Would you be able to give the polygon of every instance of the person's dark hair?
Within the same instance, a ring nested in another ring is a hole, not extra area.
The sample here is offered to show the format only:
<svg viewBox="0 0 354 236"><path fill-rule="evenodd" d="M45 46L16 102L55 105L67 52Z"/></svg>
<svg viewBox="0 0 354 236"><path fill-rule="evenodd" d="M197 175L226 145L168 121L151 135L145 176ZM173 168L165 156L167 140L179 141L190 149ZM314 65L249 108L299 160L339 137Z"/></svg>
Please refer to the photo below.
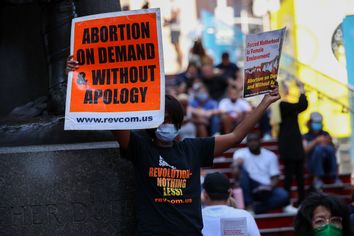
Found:
<svg viewBox="0 0 354 236"><path fill-rule="evenodd" d="M228 52L223 52L222 55L222 59L229 59L230 56Z"/></svg>
<svg viewBox="0 0 354 236"><path fill-rule="evenodd" d="M206 54L204 47L202 43L201 39L199 39L195 41L193 46L191 50L192 52L193 53L200 56L205 56Z"/></svg>
<svg viewBox="0 0 354 236"><path fill-rule="evenodd" d="M142 6L142 9L149 9L149 2L147 1L146 0Z"/></svg>
<svg viewBox="0 0 354 236"><path fill-rule="evenodd" d="M215 201L225 201L229 198L229 194L230 184L229 179L223 174L218 172L214 172L207 175L206 176L203 183L203 187L210 199L210 200Z"/></svg>
<svg viewBox="0 0 354 236"><path fill-rule="evenodd" d="M181 126L183 122L184 116L182 105L180 103L176 98L171 95L165 95L165 112L167 112L171 118L173 123L174 124L175 124L177 129L179 129Z"/></svg>
<svg viewBox="0 0 354 236"><path fill-rule="evenodd" d="M348 209L345 203L336 197L322 193L316 192L310 195L303 201L295 219L295 236L311 236L313 233L312 222L313 212L318 206L322 206L326 208L331 212L332 216L338 216L342 217L342 224L343 228L342 231L342 235L350 235L350 227L349 214Z"/></svg>

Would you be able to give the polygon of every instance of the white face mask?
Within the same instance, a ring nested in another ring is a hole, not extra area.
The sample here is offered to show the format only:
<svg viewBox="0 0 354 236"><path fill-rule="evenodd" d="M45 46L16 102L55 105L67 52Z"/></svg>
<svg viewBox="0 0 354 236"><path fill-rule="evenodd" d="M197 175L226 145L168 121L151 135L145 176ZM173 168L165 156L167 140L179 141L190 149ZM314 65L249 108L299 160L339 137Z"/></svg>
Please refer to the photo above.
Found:
<svg viewBox="0 0 354 236"><path fill-rule="evenodd" d="M162 124L155 130L155 134L158 139L165 142L170 142L174 140L178 134L178 130L176 128L174 124Z"/></svg>

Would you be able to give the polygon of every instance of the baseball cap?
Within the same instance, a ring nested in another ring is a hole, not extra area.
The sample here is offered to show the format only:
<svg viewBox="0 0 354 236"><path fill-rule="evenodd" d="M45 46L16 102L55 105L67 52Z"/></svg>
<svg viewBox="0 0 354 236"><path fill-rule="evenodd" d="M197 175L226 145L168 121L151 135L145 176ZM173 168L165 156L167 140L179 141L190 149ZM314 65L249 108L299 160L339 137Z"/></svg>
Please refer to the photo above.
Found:
<svg viewBox="0 0 354 236"><path fill-rule="evenodd" d="M323 119L321 114L317 112L312 112L310 115L310 120L313 122L322 122Z"/></svg>
<svg viewBox="0 0 354 236"><path fill-rule="evenodd" d="M218 172L216 172L206 175L206 176L204 180L203 187L209 196L212 200L220 200L227 199L229 195L229 192L230 184L229 180L225 175Z"/></svg>

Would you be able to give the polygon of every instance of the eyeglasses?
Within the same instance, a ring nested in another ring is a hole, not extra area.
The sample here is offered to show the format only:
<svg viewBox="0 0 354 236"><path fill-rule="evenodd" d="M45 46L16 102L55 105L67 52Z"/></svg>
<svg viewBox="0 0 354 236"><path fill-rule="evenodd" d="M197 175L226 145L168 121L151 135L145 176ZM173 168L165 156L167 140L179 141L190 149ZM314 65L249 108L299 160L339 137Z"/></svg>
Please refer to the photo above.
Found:
<svg viewBox="0 0 354 236"><path fill-rule="evenodd" d="M319 228L325 226L327 224L331 224L337 227L338 228L342 228L342 217L334 216L335 217L327 218L318 218L313 220L312 225L313 223L313 228Z"/></svg>

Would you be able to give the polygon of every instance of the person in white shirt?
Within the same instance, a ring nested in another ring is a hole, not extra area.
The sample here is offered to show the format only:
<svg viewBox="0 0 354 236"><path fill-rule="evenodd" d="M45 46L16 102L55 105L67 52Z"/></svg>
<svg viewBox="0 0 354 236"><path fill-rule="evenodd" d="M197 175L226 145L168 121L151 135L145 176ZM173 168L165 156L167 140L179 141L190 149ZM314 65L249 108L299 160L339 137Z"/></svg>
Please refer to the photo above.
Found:
<svg viewBox="0 0 354 236"><path fill-rule="evenodd" d="M260 135L256 132L252 132L247 137L247 148L242 148L236 151L233 156L234 161L233 164L233 170L235 175L239 177L239 183L242 189L246 208L255 212L256 214L265 213L275 208L284 207L284 212L292 213L296 213L297 209L291 206L290 204L288 192L284 189L278 186L280 172L279 169L278 158L274 153L261 147Z"/></svg>
<svg viewBox="0 0 354 236"><path fill-rule="evenodd" d="M231 191L229 179L224 175L218 172L206 175L203 185L204 191L202 192L206 207L202 209L203 227L202 232L203 236L217 236L226 235L227 230L230 235L235 235L229 233L233 231L240 230L243 234L241 235L256 236L260 235L258 228L254 219L250 213L244 210L227 206L227 201L230 195ZM222 234L222 229L225 232Z"/></svg>
<svg viewBox="0 0 354 236"><path fill-rule="evenodd" d="M222 99L219 104L219 109L221 113L222 133L227 133L231 132L234 127L239 124L252 109L251 105L245 100L239 97L242 90L243 89L239 89L236 85L232 85L228 87L227 93L227 97Z"/></svg>

